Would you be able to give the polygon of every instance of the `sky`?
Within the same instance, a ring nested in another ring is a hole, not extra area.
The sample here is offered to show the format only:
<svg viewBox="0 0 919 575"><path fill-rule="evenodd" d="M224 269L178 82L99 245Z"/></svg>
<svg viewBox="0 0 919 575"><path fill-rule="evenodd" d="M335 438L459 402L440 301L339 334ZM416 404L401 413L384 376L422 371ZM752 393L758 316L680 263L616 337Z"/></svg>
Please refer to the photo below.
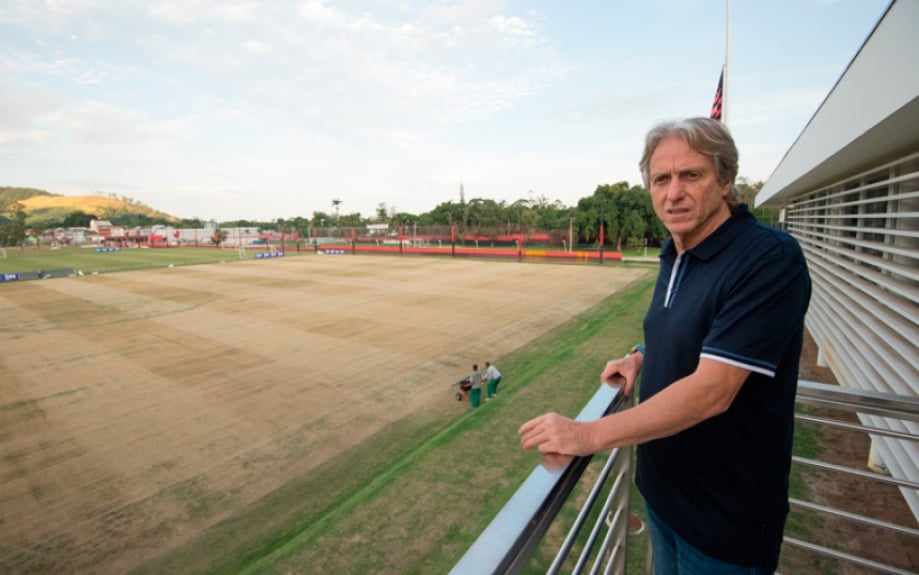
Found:
<svg viewBox="0 0 919 575"><path fill-rule="evenodd" d="M218 0L0 0L0 186L31 187L62 195L112 194L126 196L174 216L219 221L311 217L315 211L346 214L374 216L382 205L388 212L426 213L444 202L486 198L498 201L546 200L572 206L605 183L642 184L637 165L646 131L660 121L709 114L723 64L728 56L727 122L740 151L740 177L765 182L825 98L887 8L890 0L731 0L729 43L726 38L726 0L503 1L499 0L222 1Z"/></svg>

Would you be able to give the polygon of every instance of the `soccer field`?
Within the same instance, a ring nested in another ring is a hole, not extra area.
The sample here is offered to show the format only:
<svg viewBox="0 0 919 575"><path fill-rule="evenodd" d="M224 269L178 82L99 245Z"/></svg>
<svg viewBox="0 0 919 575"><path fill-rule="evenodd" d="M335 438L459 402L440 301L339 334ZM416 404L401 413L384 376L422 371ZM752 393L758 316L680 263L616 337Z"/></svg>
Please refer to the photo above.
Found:
<svg viewBox="0 0 919 575"><path fill-rule="evenodd" d="M0 572L124 572L179 546L402 417L422 410L443 418L458 418L469 405L453 401L450 385L478 365L519 348L647 272L621 267L522 264L449 259L319 255L304 257L168 268L0 285Z"/></svg>
<svg viewBox="0 0 919 575"><path fill-rule="evenodd" d="M261 250L242 252L235 248L196 248L192 247L147 249L143 248L110 248L111 252L99 247L86 247L42 248L29 247L24 249L10 247L0 250L0 274L60 270L56 275L60 276L80 274L86 275L153 268L230 262L242 259L252 259L261 254ZM294 256L306 253L288 249L287 256Z"/></svg>

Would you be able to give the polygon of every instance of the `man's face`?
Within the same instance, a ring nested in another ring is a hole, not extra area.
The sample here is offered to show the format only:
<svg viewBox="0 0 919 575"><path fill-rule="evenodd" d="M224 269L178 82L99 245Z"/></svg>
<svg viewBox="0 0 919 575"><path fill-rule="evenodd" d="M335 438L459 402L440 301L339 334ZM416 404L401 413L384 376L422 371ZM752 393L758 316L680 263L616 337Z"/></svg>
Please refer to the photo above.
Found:
<svg viewBox="0 0 919 575"><path fill-rule="evenodd" d="M730 217L730 211L725 199L731 187L731 183L719 184L716 177L715 167L711 159L695 151L681 138L671 137L662 141L652 154L649 166L649 183L652 202L657 215L671 234L678 252L690 249L699 243Z"/></svg>

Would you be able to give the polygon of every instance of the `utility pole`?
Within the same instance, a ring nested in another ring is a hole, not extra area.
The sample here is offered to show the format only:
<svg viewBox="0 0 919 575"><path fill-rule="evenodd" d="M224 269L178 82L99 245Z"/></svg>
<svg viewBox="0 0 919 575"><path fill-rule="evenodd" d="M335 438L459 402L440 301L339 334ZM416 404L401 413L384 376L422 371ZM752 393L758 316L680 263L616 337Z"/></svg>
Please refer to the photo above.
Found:
<svg viewBox="0 0 919 575"><path fill-rule="evenodd" d="M573 217L569 217L569 221L568 242L568 252L572 251L573 241Z"/></svg>

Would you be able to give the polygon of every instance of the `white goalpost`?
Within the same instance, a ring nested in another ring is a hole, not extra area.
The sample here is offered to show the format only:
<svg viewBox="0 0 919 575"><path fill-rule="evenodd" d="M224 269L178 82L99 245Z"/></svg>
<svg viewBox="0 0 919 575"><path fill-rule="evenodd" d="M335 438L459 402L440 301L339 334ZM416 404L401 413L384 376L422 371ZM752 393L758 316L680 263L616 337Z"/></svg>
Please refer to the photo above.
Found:
<svg viewBox="0 0 919 575"><path fill-rule="evenodd" d="M6 248L2 247L0 247L0 260L4 260L7 259L7 255Z"/></svg>

